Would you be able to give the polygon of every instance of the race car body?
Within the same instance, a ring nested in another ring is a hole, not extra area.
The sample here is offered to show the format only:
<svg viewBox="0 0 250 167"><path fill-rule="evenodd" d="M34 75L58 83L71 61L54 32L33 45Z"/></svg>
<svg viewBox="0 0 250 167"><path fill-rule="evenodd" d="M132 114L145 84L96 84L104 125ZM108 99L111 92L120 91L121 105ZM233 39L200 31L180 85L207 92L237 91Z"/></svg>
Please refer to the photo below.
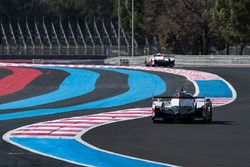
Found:
<svg viewBox="0 0 250 167"><path fill-rule="evenodd" d="M165 54L162 54L158 53L159 54L152 55L145 59L145 65L148 66L161 66L170 67L174 67L175 63L175 58L176 57Z"/></svg>
<svg viewBox="0 0 250 167"><path fill-rule="evenodd" d="M212 104L211 100L204 97L193 97L191 94L182 92L172 97L155 97L153 98L152 109L152 119L155 123L156 122L160 120L179 119L197 120L207 122L211 122L212 120Z"/></svg>

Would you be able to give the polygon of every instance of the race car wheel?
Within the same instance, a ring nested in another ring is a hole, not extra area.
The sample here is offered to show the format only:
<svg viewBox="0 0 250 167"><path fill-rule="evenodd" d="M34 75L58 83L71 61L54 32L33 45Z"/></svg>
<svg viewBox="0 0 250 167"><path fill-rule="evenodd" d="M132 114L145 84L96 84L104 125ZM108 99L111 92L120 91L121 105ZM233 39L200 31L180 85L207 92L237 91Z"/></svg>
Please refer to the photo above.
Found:
<svg viewBox="0 0 250 167"><path fill-rule="evenodd" d="M212 108L209 104L207 107L206 105L206 109L202 111L203 121L203 122L208 123L206 122L211 122L212 120Z"/></svg>
<svg viewBox="0 0 250 167"><path fill-rule="evenodd" d="M165 67L170 67L169 63L165 63L164 66Z"/></svg>
<svg viewBox="0 0 250 167"><path fill-rule="evenodd" d="M158 113L160 109L159 108L155 108L155 110L152 114L152 117L153 123L158 123L159 122L158 117L159 119L158 114Z"/></svg>
<svg viewBox="0 0 250 167"><path fill-rule="evenodd" d="M173 68L175 65L174 64L170 64L169 67Z"/></svg>
<svg viewBox="0 0 250 167"><path fill-rule="evenodd" d="M153 119L153 123L159 123L160 121L156 119Z"/></svg>
<svg viewBox="0 0 250 167"><path fill-rule="evenodd" d="M155 117L152 117L153 124L154 123L159 123L160 122L159 118L154 116Z"/></svg>
<svg viewBox="0 0 250 167"><path fill-rule="evenodd" d="M210 105L208 108L209 114L208 118L208 122L212 122L212 107Z"/></svg>

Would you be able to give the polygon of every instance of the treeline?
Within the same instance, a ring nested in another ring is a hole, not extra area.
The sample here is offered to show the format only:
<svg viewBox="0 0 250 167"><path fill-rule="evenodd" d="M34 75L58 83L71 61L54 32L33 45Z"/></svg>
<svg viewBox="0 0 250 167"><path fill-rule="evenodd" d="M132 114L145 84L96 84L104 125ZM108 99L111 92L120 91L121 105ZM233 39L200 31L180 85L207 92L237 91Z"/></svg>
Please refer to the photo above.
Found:
<svg viewBox="0 0 250 167"><path fill-rule="evenodd" d="M175 53L182 54L208 54L212 52L212 50L222 50L226 49L229 55L229 46L241 46L240 54L242 54L246 45L250 43L250 0L136 0L136 31L137 35L152 35L158 37L161 46L170 47L174 49ZM131 0L126 0L125 7L127 3L127 7L123 15L123 24L127 25L129 20L126 16L131 17Z"/></svg>
<svg viewBox="0 0 250 167"><path fill-rule="evenodd" d="M218 50L222 50L226 49L229 54L229 46L241 45L241 55L246 45L250 43L250 0L134 0L135 4L135 32L136 36L141 38L149 36L156 36L161 46L173 48L174 52L178 54L207 54L211 53L213 49ZM92 20L95 18L96 20L117 18L117 0L35 0L0 0L0 14L4 16L68 16L73 17L77 16ZM122 25L128 34L131 32L131 0L121 0L121 13Z"/></svg>
<svg viewBox="0 0 250 167"><path fill-rule="evenodd" d="M60 16L65 17L65 16L70 17L83 17L87 19L93 20L94 18L99 19L108 18L112 18L118 16L115 12L115 5L114 0L10 0L0 0L0 14L3 16L8 16L17 17L22 16L39 17L43 16L54 17Z"/></svg>

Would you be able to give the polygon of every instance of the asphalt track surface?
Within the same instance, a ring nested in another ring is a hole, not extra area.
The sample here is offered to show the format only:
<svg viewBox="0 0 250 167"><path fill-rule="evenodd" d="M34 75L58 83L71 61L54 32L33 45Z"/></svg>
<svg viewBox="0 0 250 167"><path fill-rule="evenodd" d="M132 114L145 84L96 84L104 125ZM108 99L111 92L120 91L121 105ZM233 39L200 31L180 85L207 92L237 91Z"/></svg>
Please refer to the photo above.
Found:
<svg viewBox="0 0 250 167"><path fill-rule="evenodd" d="M48 93L57 89L58 89L59 83L61 83L66 76L67 78L68 74L67 73L59 70L43 69L38 69L44 74L34 80L23 89L13 94L11 94L4 96L0 96L0 104L1 104L13 101L17 101L21 99L25 99L31 97L37 96ZM6 76L12 73L4 68L4 71L1 71L2 75ZM19 67L14 67L17 68ZM35 69L37 68L32 68Z"/></svg>
<svg viewBox="0 0 250 167"><path fill-rule="evenodd" d="M128 155L151 160L185 166L249 166L250 162L249 158L250 152L250 118L248 97L250 94L250 88L248 87L250 72L250 68L202 68L198 70L211 72L217 74L231 83L236 90L238 97L235 102L226 106L214 109L214 121L210 124L185 124L174 123L170 124L153 124L150 118L121 122L100 127L92 130L83 136L84 140L100 148ZM72 166L77 166L65 162L48 158L20 149L1 140L0 143L0 166L23 166L27 167L32 166L63 166L67 167ZM5 121L0 121L0 134L2 135L8 131L24 125L66 117L97 113L126 108L130 108L150 106L151 100L149 99L143 101L118 107L103 109L79 111L68 113L37 117ZM168 91L163 94L170 95L182 88L194 91L192 84L182 77L169 74L156 73L168 84ZM114 84L115 81L107 78L108 73L103 72L102 76L107 76L100 78L106 78L99 82L99 91L92 92L91 98L96 99L103 98L103 93L109 84ZM116 89L111 92L117 94L127 89L126 85L118 86L122 83L117 81ZM56 82L60 82L66 73L56 74L56 77L53 89L56 89ZM43 85L49 85L49 79L41 81ZM30 85L41 84L39 78ZM126 76L115 76L121 79L114 80L126 80ZM33 95L38 94L41 90L33 91ZM19 96L28 97L25 93L17 96L23 98ZM56 105L64 105L62 104L56 103ZM89 99L82 99L83 101Z"/></svg>
<svg viewBox="0 0 250 167"><path fill-rule="evenodd" d="M11 74L12 74L12 72L6 69L0 68L0 79L1 79Z"/></svg>
<svg viewBox="0 0 250 167"><path fill-rule="evenodd" d="M123 83L127 83L127 76L122 74L120 74L113 72L112 71L108 72L101 70L97 70L91 69L91 71L95 71L99 73L101 76L99 80L97 81L95 90L87 95L88 98L84 97L86 95L79 96L72 98L42 105L35 106L31 107L16 109L10 109L1 111L1 113L8 113L21 111L26 110L32 110L42 108L56 108L61 107L72 106L83 103L94 101L108 97L117 95L122 93L128 90L128 85ZM50 91L57 90L58 86L66 76L65 72L57 70L50 70L44 69L46 70L42 70L46 73L50 73L44 78L37 78L37 80L34 80L34 83L30 85L19 94L20 95L16 95L16 97L23 98L27 93L25 92L32 92L32 96L30 95L29 97L36 96L40 95L42 91L43 94ZM3 97L3 101L4 100L14 101L12 97ZM113 76L111 81L109 76ZM46 85L46 88L43 86ZM114 80L116 81L114 84Z"/></svg>
<svg viewBox="0 0 250 167"><path fill-rule="evenodd" d="M214 121L210 124L193 124L187 123L181 124L177 123L169 124L152 124L150 118L117 123L104 126L94 129L86 134L84 138L86 141L98 147L123 154L147 159L162 162L183 166L216 166L220 167L237 166L249 166L250 162L249 156L250 154L250 115L249 111L250 105L248 100L250 93L249 83L250 83L250 69L248 68L194 68L201 71L205 71L217 74L230 82L237 91L238 97L236 101L228 105L214 109Z"/></svg>

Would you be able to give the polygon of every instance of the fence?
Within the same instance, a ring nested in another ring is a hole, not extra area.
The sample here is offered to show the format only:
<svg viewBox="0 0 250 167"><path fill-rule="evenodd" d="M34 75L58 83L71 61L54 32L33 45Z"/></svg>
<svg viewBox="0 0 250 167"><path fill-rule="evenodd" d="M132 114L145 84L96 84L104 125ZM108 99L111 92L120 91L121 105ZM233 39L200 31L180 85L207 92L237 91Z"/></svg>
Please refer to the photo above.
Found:
<svg viewBox="0 0 250 167"><path fill-rule="evenodd" d="M120 56L127 56L131 55L132 43L131 37L127 35L121 26L120 43L120 48L118 45L119 41L118 28L116 21L108 20L110 21L98 21L94 20L91 22L87 22L86 20L79 18L60 17L52 18L43 17L39 18L33 18L23 17L21 18L1 17L0 24L0 55L75 55L106 55L110 57L117 56L120 51ZM143 39L134 39L135 53L137 55L148 55L156 53L159 51L159 47L157 39L154 37L150 37ZM240 47L236 46L232 46L229 50L230 54L237 55L240 51ZM214 49L212 54L219 55L226 55L226 50L222 51L218 51ZM250 46L246 46L243 53L245 54L250 54Z"/></svg>
<svg viewBox="0 0 250 167"><path fill-rule="evenodd" d="M125 34L123 28L121 28L120 41L120 48L118 45L118 27L114 21L96 21L94 20L90 23L83 19L77 18L64 18L60 17L54 18L44 18L46 17L38 18L3 18L2 16L0 24L0 54L3 55L78 55L103 54L111 56L115 56L118 55L119 48L122 56L130 55L132 40L129 36ZM135 53L141 55L145 53L153 53L157 48L157 41L153 38L146 38L140 45L134 38Z"/></svg>

